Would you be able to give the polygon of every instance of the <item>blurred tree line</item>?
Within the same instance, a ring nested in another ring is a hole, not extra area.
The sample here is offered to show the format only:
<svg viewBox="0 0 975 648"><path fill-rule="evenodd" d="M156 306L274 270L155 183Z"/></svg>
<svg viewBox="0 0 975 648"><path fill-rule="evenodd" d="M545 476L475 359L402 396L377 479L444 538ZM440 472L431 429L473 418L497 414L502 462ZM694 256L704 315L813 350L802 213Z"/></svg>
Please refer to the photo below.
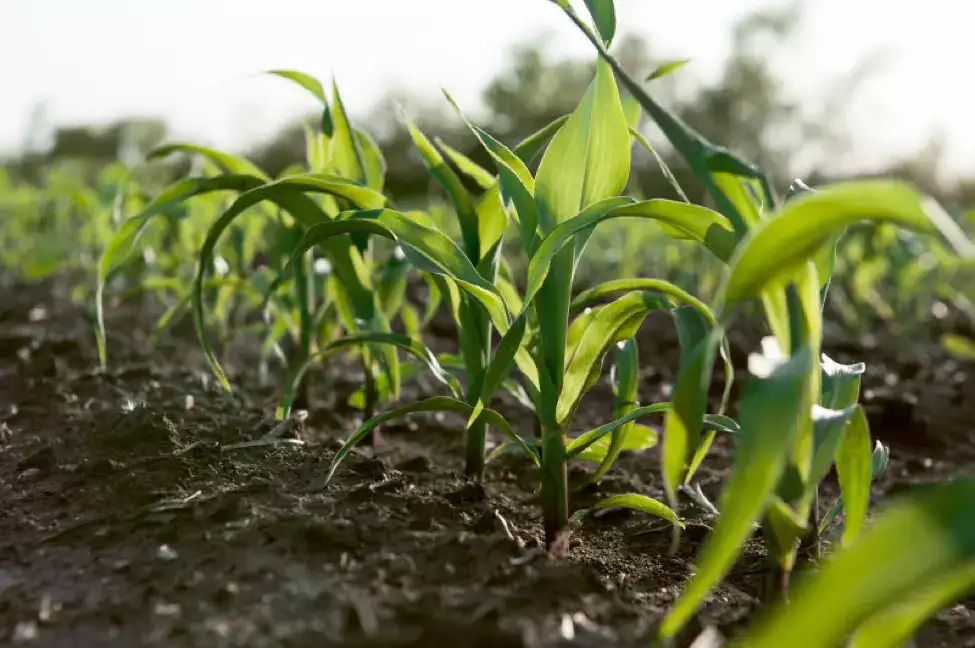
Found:
<svg viewBox="0 0 975 648"><path fill-rule="evenodd" d="M652 93L710 139L737 151L772 171L777 186L783 189L795 175L797 166L804 160L810 185L832 180L827 161L847 153L847 134L835 128L854 88L864 77L858 74L841 80L815 112L795 101L771 66L777 48L787 43L802 19L797 7L757 11L734 25L731 51L716 82L688 87L693 67L653 82ZM508 144L515 143L556 118L571 111L592 78L593 62L551 60L538 42L519 48L483 92L484 111L475 116L477 123ZM441 97L427 105L412 97L387 97L369 114L355 118L379 141L388 163L387 189L398 205L418 203L438 194L414 150L409 135L396 118L396 103L402 104L425 133L438 136L490 169L491 163ZM30 146L18 156L2 163L14 178L42 185L47 168L68 162L82 174L93 174L108 163L136 161L167 138L164 120L125 119L105 127L67 126L55 129L47 147ZM975 205L975 180L946 183L937 172L943 149L937 140L923 150L870 175L892 175L912 181L954 210ZM250 157L273 176L304 159L305 139L298 120L249 152ZM650 156L637 149L630 190L638 195L676 197ZM629 35L614 46L616 56L631 74L642 79L663 61L654 58L646 40ZM704 192L687 169L673 156L653 126L645 121L641 127L669 164L692 201L707 202ZM148 177L163 182L187 171L186 161L155 167Z"/></svg>

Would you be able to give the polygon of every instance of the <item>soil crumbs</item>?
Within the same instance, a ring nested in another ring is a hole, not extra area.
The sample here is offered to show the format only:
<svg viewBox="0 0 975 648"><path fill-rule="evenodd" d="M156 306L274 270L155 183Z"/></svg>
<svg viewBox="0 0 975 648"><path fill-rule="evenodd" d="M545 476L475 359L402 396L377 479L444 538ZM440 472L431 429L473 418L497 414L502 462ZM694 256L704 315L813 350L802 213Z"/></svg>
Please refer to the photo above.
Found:
<svg viewBox="0 0 975 648"><path fill-rule="evenodd" d="M482 488L462 478L462 420L423 416L383 427L383 447L354 449L327 486L324 479L341 439L358 423L355 411L342 406L354 381L319 376L309 418L281 426L273 420L275 386L261 387L248 351L235 352L237 395L229 398L211 378L191 332L150 347L146 336L153 323L139 305L111 310L110 369L100 373L89 318L66 301L56 283L28 284L0 282L0 598L0 641L5 645L60 646L231 646L454 647L649 646L654 628L685 584L709 521L688 506L689 524L678 553L668 556L671 535L667 525L645 515L610 510L574 525L566 558L552 558L542 550L532 471L527 461L506 454L490 465ZM939 480L968 471L975 453L970 422L975 415L975 371L925 349L913 357L849 347L836 350L836 360L866 360L870 369L864 391L874 434L892 445L891 469L876 489L876 498L918 482ZM696 627L714 625L730 637L761 607L765 569L759 542L754 542L703 609ZM626 454L597 487L581 487L572 506L580 509L608 495L633 491L662 499L656 450ZM917 646L975 646L975 601L967 600L942 612L917 636ZM729 447L718 442L700 475L704 492L715 498L728 465ZM675 364L646 368L643 398L666 389ZM582 423L598 423L610 394L602 385L587 402ZM673 359L676 340L656 332L642 350Z"/></svg>

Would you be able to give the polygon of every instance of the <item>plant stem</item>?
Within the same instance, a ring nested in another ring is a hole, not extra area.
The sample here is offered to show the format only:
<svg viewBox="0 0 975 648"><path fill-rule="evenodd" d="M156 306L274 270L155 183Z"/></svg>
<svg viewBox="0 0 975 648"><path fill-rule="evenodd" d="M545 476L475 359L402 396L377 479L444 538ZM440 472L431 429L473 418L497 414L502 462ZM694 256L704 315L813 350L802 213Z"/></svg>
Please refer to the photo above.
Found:
<svg viewBox="0 0 975 648"><path fill-rule="evenodd" d="M363 420L370 420L375 414L376 406L378 398L378 392L376 387L375 378L372 368L371 356L365 351L363 358L363 366L365 375L364 386L364 403ZM379 432L379 425L372 430L369 436L369 443L374 449L381 444L381 438Z"/></svg>
<svg viewBox="0 0 975 648"><path fill-rule="evenodd" d="M564 431L557 427L545 427L542 431L542 452L540 476L541 486L541 499L546 548L550 550L555 546L568 525L568 494Z"/></svg>
<svg viewBox="0 0 975 648"><path fill-rule="evenodd" d="M292 365L296 368L302 366L311 355L314 323L314 278L312 270L312 252L308 251L303 257L301 263L296 264L295 273L295 283L296 299L299 310L299 351ZM297 389L293 406L305 410L309 407L309 379L306 373Z"/></svg>
<svg viewBox="0 0 975 648"><path fill-rule="evenodd" d="M469 301L465 300L462 308L468 322L466 326L475 328L475 334L469 342L471 348L464 354L468 377L469 375L466 395L468 404L475 405L479 399L483 384L484 376L489 360L491 345L492 327L486 312ZM477 419L467 432L465 455L465 476L481 482L485 466L485 450L487 426L485 421Z"/></svg>

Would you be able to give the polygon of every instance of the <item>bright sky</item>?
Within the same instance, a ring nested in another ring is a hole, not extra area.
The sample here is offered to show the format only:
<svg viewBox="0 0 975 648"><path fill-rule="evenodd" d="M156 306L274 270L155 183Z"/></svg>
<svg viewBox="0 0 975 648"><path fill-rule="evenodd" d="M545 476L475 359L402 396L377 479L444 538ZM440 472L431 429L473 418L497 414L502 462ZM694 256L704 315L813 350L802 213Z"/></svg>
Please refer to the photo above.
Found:
<svg viewBox="0 0 975 648"><path fill-rule="evenodd" d="M21 146L32 110L43 101L55 123L104 122L126 115L165 116L178 136L230 149L240 148L272 133L279 126L314 107L314 99L285 82L255 74L271 68L296 68L326 80L335 73L350 112L365 112L389 89L407 90L432 98L445 86L471 112L476 112L479 92L514 46L545 32L552 33L551 47L557 56L592 56L590 46L552 3L542 0L165 0L0 0L0 154ZM854 163L867 164L921 146L937 128L948 134L951 171L975 170L975 120L971 112L971 42L975 5L957 0L926 0L923 4L882 0L807 0L805 30L777 62L798 93L811 97L875 52L885 53L885 66L853 96L848 128L855 136ZM682 73L704 78L714 76L728 48L732 21L758 5L779 3L773 0L617 0L619 31L646 34L655 57L694 59Z"/></svg>

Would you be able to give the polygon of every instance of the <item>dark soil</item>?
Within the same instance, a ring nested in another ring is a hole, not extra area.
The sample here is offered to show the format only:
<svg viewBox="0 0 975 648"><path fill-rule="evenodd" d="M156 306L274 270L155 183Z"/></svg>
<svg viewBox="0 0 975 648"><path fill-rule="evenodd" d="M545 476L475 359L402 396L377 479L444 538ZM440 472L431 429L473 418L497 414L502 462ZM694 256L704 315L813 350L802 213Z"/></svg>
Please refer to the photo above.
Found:
<svg viewBox="0 0 975 648"><path fill-rule="evenodd" d="M25 285L7 280L0 291L0 643L45 646L346 646L350 647L647 646L654 627L686 581L706 526L688 504L689 527L677 555L668 557L670 530L646 515L614 512L575 525L566 558L552 558L540 549L540 520L533 500L534 476L525 460L505 455L489 466L483 489L462 479L462 421L427 415L384 427L385 446L375 453L365 447L354 451L327 487L324 478L339 441L357 423L356 412L340 405L356 382L353 368L316 376L309 419L283 431L283 443L235 449L232 445L259 439L273 428L274 388L257 385L255 363L247 345L228 351L238 399L228 398L211 379L191 333L181 332L151 349L146 339L152 323L141 303L110 311L110 371L98 373L91 326L54 283ZM876 491L877 498L911 484L942 479L967 471L975 457L975 367L956 364L932 348L876 349L827 345L835 360L865 360L870 368L864 390L874 435L892 445L891 469ZM710 599L699 620L731 635L761 604L766 568L756 542ZM625 455L599 486L576 495L574 509L607 495L633 491L661 498L656 450ZM661 399L677 363L676 340L661 319L641 341L645 370L642 401ZM975 601L943 611L918 637L917 646L975 646ZM730 449L719 441L700 476L705 493L717 496ZM609 389L601 383L583 407L579 429L607 417ZM528 426L524 412L502 401L514 421ZM735 351L742 361L751 339Z"/></svg>

